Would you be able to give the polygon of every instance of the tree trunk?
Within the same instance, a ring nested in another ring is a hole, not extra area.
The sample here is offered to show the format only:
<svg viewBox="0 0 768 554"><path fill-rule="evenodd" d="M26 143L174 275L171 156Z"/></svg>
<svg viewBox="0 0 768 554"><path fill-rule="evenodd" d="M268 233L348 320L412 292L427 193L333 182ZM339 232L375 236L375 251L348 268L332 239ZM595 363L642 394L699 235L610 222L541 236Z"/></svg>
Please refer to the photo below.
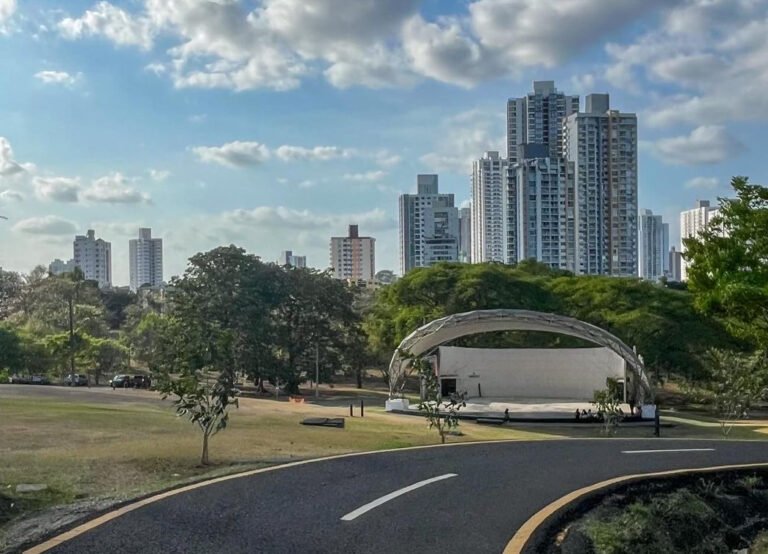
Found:
<svg viewBox="0 0 768 554"><path fill-rule="evenodd" d="M441 439L441 443L444 444L445 444L446 440L445 437L445 433L441 431L440 435Z"/></svg>
<svg viewBox="0 0 768 554"><path fill-rule="evenodd" d="M209 448L208 446L209 436L207 432L204 432L203 439L203 443L201 459L201 465L209 465Z"/></svg>
<svg viewBox="0 0 768 554"><path fill-rule="evenodd" d="M358 367L356 370L356 378L357 388L360 389L362 388L362 369Z"/></svg>

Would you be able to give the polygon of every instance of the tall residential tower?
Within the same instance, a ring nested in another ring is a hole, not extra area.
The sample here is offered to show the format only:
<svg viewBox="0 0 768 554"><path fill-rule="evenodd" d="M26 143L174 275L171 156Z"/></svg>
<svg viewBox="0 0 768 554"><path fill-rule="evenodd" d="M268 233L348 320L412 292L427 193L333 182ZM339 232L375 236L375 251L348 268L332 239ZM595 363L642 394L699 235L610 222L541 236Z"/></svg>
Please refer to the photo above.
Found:
<svg viewBox="0 0 768 554"><path fill-rule="evenodd" d="M640 213L639 222L639 243L638 276L647 280L655 281L666 275L669 265L669 224L662 222L662 215L654 215L651 210L644 210Z"/></svg>
<svg viewBox="0 0 768 554"><path fill-rule="evenodd" d="M107 242L102 239L96 239L94 230L88 230L86 235L77 235L73 243L73 255L74 265L82 271L85 279L97 281L99 288L110 288L112 284L111 261L111 243Z"/></svg>
<svg viewBox="0 0 768 554"><path fill-rule="evenodd" d="M417 194L400 194L399 201L399 222L400 268L402 276L415 267L428 267L441 261L459 261L459 218L453 194L441 194L438 190L438 176L434 174L419 174L417 178Z"/></svg>
<svg viewBox="0 0 768 554"><path fill-rule="evenodd" d="M494 262L506 262L505 250L504 221L505 221L503 200L507 167L507 161L495 151L488 151L480 159L473 161L472 176L472 205L471 222L472 226L471 241L471 263Z"/></svg>
<svg viewBox="0 0 768 554"><path fill-rule="evenodd" d="M333 272L334 278L358 282L373 282L375 273L375 238L359 236L358 225L349 225L347 237L332 237L330 245L330 261Z"/></svg>
<svg viewBox="0 0 768 554"><path fill-rule="evenodd" d="M576 274L595 274L617 276L636 276L638 257L638 196L637 119L635 114L610 109L609 94L592 94L587 96L585 112L571 114L565 119L563 133L563 154L569 162L574 164L575 265L574 270Z"/></svg>
<svg viewBox="0 0 768 554"><path fill-rule="evenodd" d="M152 238L151 228L140 228L138 238L129 240L129 267L130 289L135 292L144 285L154 288L159 287L163 284L163 243L161 238Z"/></svg>

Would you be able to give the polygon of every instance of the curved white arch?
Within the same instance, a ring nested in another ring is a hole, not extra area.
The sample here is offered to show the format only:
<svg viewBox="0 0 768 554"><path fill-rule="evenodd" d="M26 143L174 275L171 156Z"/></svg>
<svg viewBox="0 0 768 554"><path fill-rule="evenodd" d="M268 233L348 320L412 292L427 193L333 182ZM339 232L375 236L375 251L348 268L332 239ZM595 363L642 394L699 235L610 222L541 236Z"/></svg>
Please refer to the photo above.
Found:
<svg viewBox="0 0 768 554"><path fill-rule="evenodd" d="M463 336L494 331L538 331L564 334L585 340L609 349L625 360L629 369L635 377L629 385L634 389L638 403L647 403L653 400L653 391L645 373L643 360L635 351L614 335L598 327L573 318L547 313L524 310L504 309L480 310L450 315L433 321L415 330L402 341L393 355L389 370L390 397L394 398L401 392L410 366L409 357L420 356L447 342Z"/></svg>

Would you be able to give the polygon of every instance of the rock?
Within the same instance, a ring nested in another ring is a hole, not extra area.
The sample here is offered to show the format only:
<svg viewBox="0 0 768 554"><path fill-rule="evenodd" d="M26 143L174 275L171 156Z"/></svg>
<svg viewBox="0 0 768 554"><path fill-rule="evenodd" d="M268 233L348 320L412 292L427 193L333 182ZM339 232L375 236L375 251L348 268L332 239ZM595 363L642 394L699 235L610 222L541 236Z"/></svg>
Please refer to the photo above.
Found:
<svg viewBox="0 0 768 554"><path fill-rule="evenodd" d="M45 484L18 484L16 487L16 492L21 493L38 492L46 490L49 487Z"/></svg>

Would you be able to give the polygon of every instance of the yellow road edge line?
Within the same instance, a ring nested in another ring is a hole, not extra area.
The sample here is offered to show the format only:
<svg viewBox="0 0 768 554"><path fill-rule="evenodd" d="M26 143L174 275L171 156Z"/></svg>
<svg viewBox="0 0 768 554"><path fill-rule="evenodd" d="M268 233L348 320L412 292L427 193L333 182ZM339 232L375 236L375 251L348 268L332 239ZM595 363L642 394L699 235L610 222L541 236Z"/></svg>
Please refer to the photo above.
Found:
<svg viewBox="0 0 768 554"><path fill-rule="evenodd" d="M205 480L157 494L131 503L93 519L47 540L24 551L24 554L41 554L59 545L121 516L142 507L176 495L226 481L308 464L339 459L385 453L400 452L414 450L488 444L501 443L534 442L558 439L543 438L533 439L504 439L460 442L445 444L424 445L390 449L348 453L304 460L241 472Z"/></svg>
<svg viewBox="0 0 768 554"><path fill-rule="evenodd" d="M620 476L596 483L571 492L549 504L528 519L518 530L505 547L503 554L521 554L526 544L539 527L550 517L562 508L588 494L601 489L620 483L636 480L690 473L702 473L753 468L768 468L768 461L763 463L741 464L681 469L639 474Z"/></svg>

